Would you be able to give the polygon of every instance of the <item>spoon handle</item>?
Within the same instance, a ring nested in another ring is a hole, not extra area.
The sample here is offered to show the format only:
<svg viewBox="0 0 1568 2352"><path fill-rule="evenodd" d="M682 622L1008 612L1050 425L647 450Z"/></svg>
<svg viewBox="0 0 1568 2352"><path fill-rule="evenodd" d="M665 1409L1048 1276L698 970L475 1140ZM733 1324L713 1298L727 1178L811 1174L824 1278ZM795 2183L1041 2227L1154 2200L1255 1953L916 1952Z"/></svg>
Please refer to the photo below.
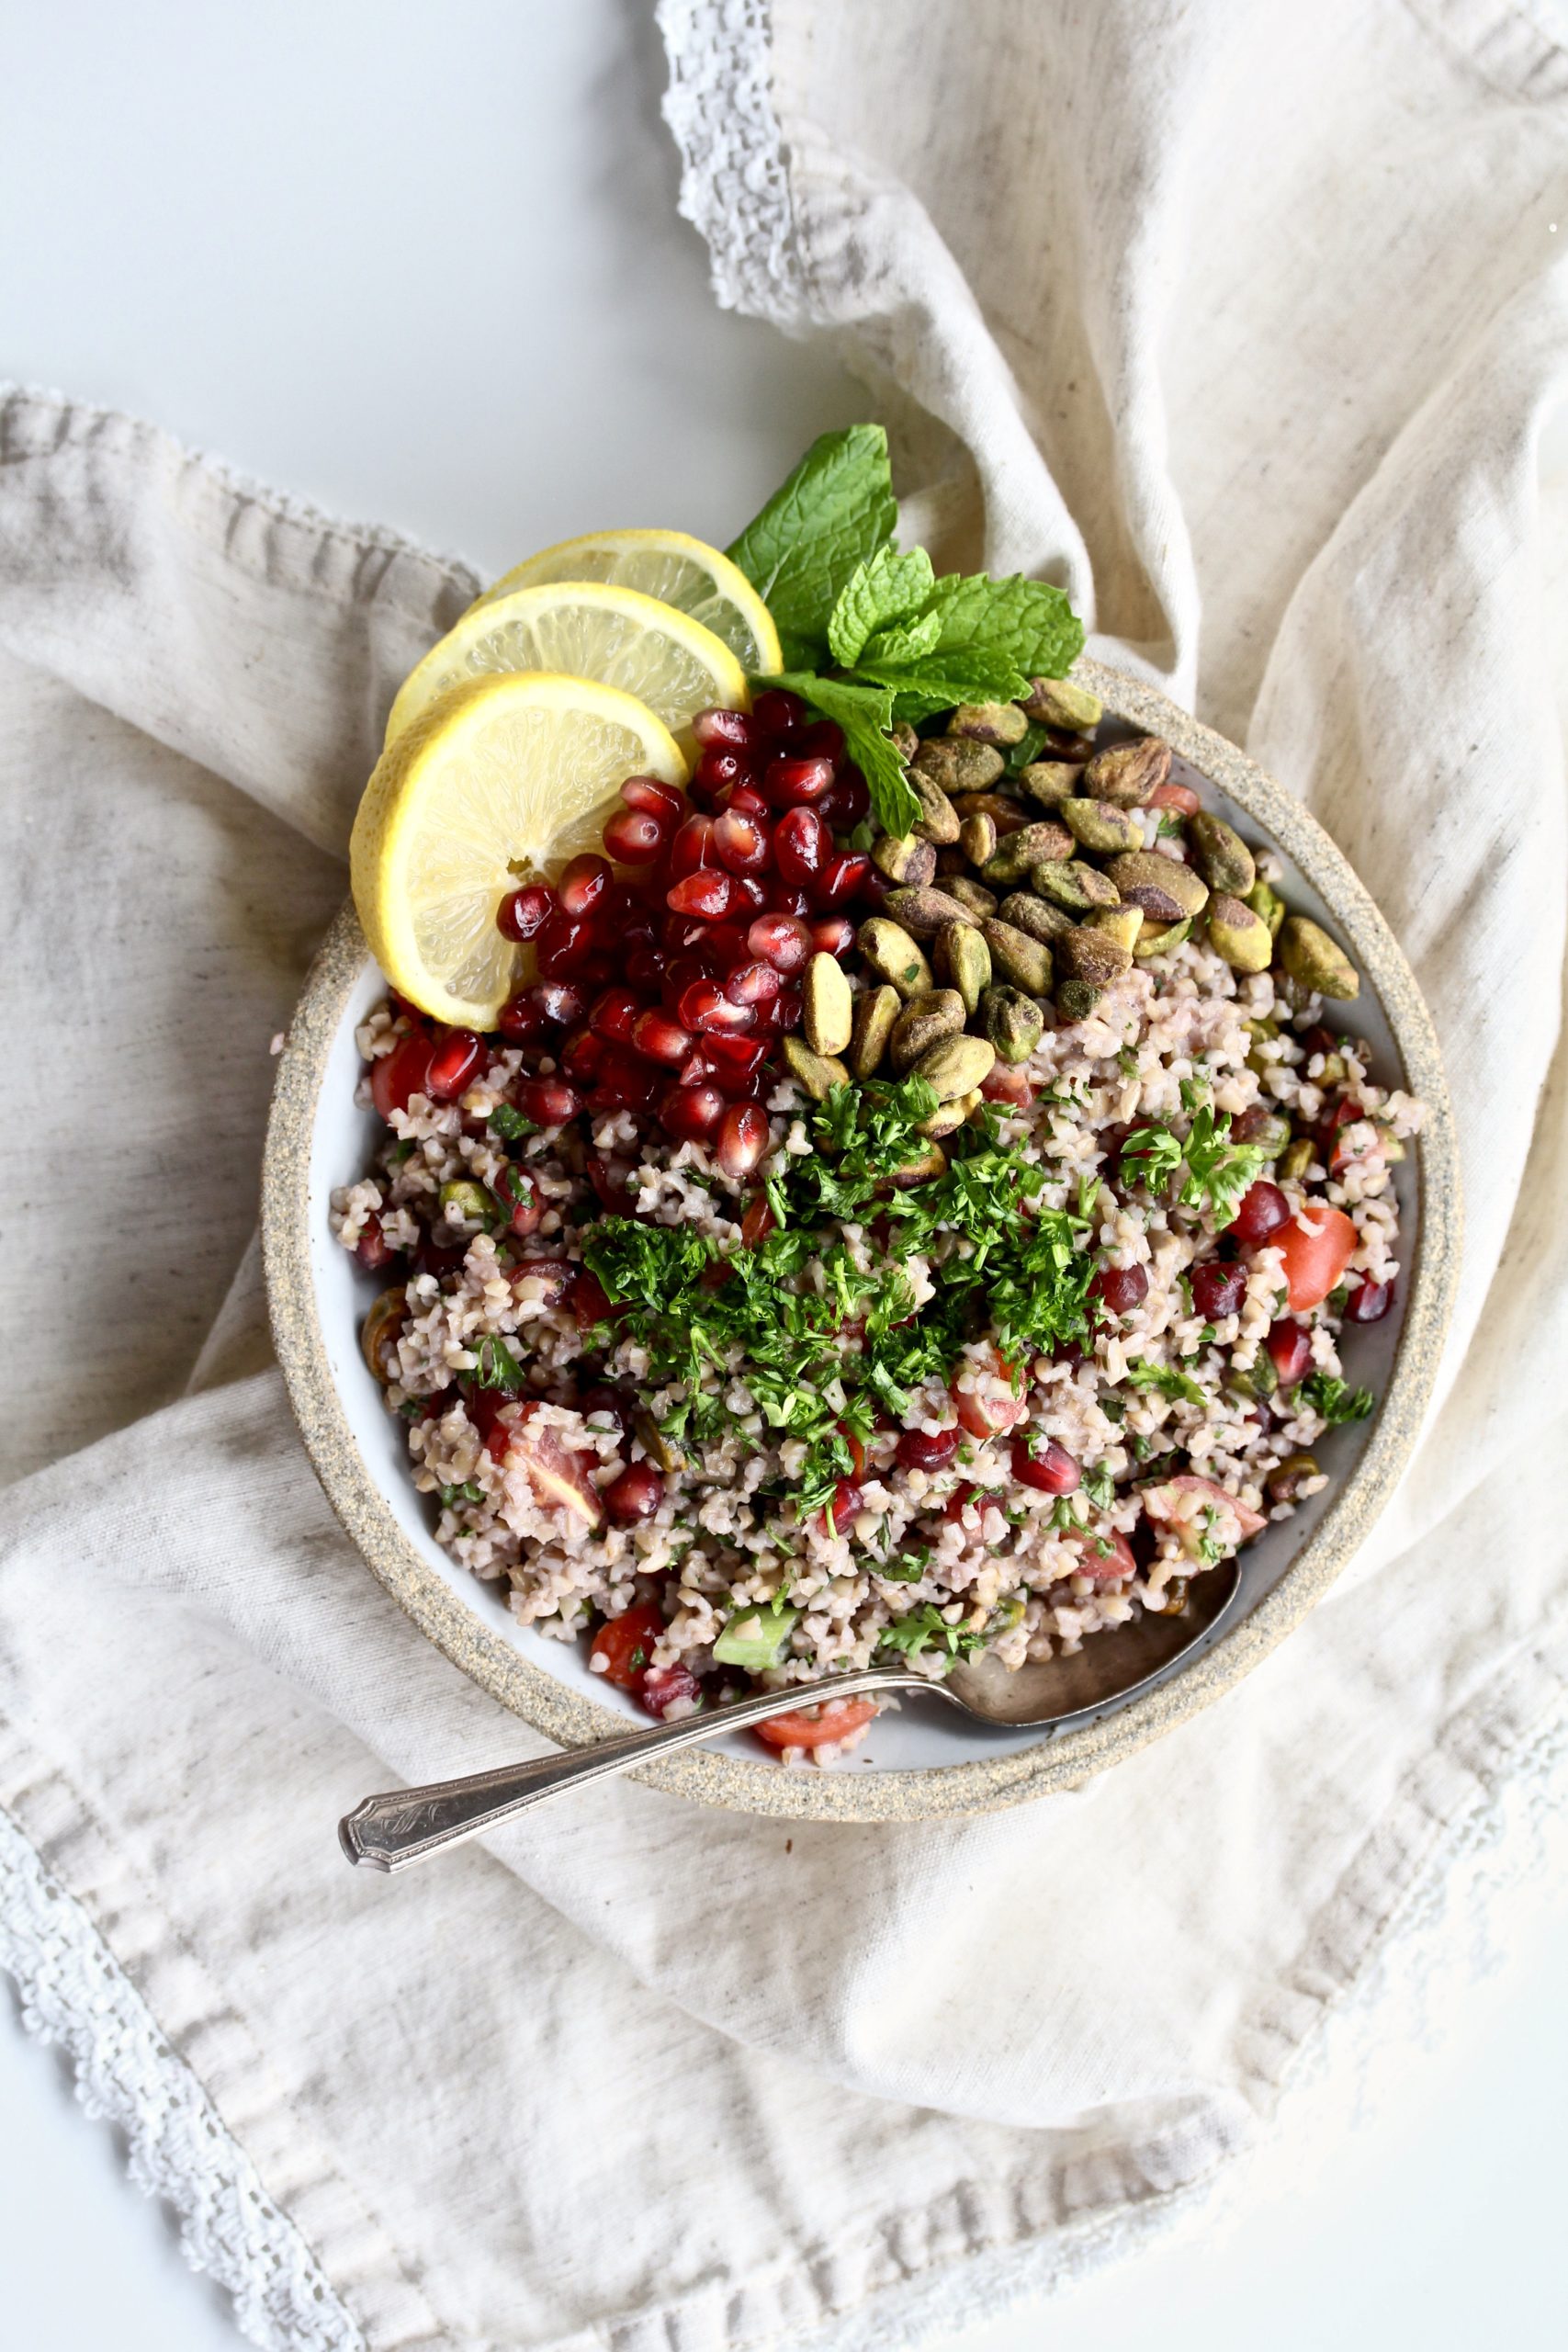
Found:
<svg viewBox="0 0 1568 2352"><path fill-rule="evenodd" d="M368 1796L338 1823L339 1841L348 1860L392 1874L570 1790L817 1702L814 1688L795 1686L754 1693L721 1708L571 1750L433 1784ZM838 1700L865 1693L933 1688L928 1678L899 1668L875 1668L835 1677L827 1695Z"/></svg>

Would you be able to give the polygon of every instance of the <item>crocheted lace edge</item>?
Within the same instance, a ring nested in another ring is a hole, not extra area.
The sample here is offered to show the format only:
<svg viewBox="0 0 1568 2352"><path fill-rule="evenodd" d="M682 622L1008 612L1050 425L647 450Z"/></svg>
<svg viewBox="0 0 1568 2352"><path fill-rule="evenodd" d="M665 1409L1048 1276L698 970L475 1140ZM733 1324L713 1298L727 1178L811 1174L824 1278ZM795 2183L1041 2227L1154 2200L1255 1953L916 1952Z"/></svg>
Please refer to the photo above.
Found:
<svg viewBox="0 0 1568 2352"><path fill-rule="evenodd" d="M231 2296L239 2327L264 2352L367 2352L367 2340L294 2222L270 2199L250 2157L227 2129L195 2073L169 2045L150 2010L80 1905L50 1879L34 1848L8 1814L0 1810L0 1965L17 1984L23 2028L42 2044L57 2046L71 2062L78 2098L89 2116L107 2121L125 2136L130 2178L144 2194L164 2200L177 2216L180 2245L193 2270L210 2275Z"/></svg>

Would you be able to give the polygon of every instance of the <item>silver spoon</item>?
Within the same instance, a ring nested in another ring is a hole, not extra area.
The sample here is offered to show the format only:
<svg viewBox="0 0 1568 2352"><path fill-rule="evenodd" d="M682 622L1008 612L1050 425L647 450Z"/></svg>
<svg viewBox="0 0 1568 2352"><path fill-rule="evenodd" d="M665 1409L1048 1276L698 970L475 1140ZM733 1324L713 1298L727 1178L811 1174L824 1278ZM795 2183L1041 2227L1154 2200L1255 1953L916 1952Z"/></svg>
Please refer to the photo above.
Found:
<svg viewBox="0 0 1568 2352"><path fill-rule="evenodd" d="M959 1666L939 1683L908 1668L874 1668L834 1677L825 1691L801 1685L750 1694L726 1706L577 1749L429 1785L369 1796L339 1822L338 1838L348 1860L393 1873L575 1788L816 1702L817 1698L908 1691L942 1698L972 1719L999 1729L1049 1728L1054 1737L1093 1721L1114 1702L1122 1703L1168 1675L1179 1658L1217 1629L1240 1584L1236 1561L1195 1580L1183 1611L1169 1617L1143 1612L1107 1639L1089 1640L1079 1651L1010 1670L987 1657Z"/></svg>

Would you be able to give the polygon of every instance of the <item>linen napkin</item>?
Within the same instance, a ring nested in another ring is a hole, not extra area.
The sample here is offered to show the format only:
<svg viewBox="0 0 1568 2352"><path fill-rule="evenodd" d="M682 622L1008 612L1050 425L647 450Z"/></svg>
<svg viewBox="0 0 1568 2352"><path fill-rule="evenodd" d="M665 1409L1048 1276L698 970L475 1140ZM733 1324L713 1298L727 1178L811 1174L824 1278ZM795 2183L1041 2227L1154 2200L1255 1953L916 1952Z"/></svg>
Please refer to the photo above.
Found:
<svg viewBox="0 0 1568 2352"><path fill-rule="evenodd" d="M1439 1411L1405 1487L1350 1576L1252 1679L1178 1734L1071 1796L930 1829L756 1822L614 1783L394 1883L346 1871L331 1825L367 1789L495 1761L540 1746L421 1640L337 1533L294 1435L266 1346L252 1230L270 1039L344 885L343 843L394 684L477 584L384 533L339 526L186 455L147 426L23 393L0 408L0 630L11 1115L2 1134L7 1305L28 1350L12 1388L0 1532L0 1956L209 2264L263 2346L639 2352L908 2343L1120 2253L1232 2181L1292 2083L1394 2030L1495 1878L1562 1796L1568 1562L1553 1471L1564 1446L1563 771L1551 655L1563 642L1562 458L1541 456L1565 370L1568 56L1507 7L1344 0L1314 12L1111 0L1099 7L671 5L671 118L721 298L839 343L894 429L898 481L940 560L1049 570L1094 619L1094 650L1164 677L1295 786L1335 831L1413 955L1445 1038L1466 1161L1469 1257Z"/></svg>

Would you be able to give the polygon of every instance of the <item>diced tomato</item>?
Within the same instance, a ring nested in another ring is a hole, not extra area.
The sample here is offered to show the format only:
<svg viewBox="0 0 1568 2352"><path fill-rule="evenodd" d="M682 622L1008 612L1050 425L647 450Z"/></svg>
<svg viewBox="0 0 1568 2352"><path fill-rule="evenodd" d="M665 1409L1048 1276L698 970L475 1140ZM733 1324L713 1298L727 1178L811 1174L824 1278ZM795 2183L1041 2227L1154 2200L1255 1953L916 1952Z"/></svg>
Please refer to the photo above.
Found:
<svg viewBox="0 0 1568 2352"><path fill-rule="evenodd" d="M663 1619L658 1607L650 1603L637 1604L599 1628L592 1638L590 1653L590 1668L615 1686L629 1690L637 1690L650 1664L655 1643L663 1631Z"/></svg>
<svg viewBox="0 0 1568 2352"><path fill-rule="evenodd" d="M950 1389L959 1421L967 1433L981 1439L1010 1430L1027 1417L1028 1404L1023 1396L983 1394L976 1389L959 1386L956 1377ZM995 1353L987 1369L1000 1378L1010 1378L1010 1369ZM977 1374L964 1374L964 1377L986 1375L983 1372Z"/></svg>
<svg viewBox="0 0 1568 2352"><path fill-rule="evenodd" d="M515 1416L505 1417L512 1422L510 1440L502 1458L517 1460L525 1472L539 1505L546 1510L570 1512L592 1528L600 1525L604 1508L591 1477L599 1459L593 1452L567 1450L550 1429L539 1429L532 1419L537 1408L531 1403L522 1406ZM493 1454L495 1445L487 1438Z"/></svg>
<svg viewBox="0 0 1568 2352"><path fill-rule="evenodd" d="M1078 1573L1094 1582L1112 1582L1126 1579L1135 1572L1135 1560L1126 1538L1118 1531L1106 1531L1102 1533L1087 1532L1070 1539L1081 1554ZM1110 1551L1101 1551L1098 1546L1108 1543Z"/></svg>
<svg viewBox="0 0 1568 2352"><path fill-rule="evenodd" d="M1149 794L1144 806L1174 810L1185 818L1196 814L1201 805L1200 797L1192 787L1179 782L1168 781L1156 786Z"/></svg>
<svg viewBox="0 0 1568 2352"><path fill-rule="evenodd" d="M943 1507L943 1518L950 1522L956 1522L961 1519L963 1511L980 1491L978 1487L969 1483L962 1483L956 1487Z"/></svg>
<svg viewBox="0 0 1568 2352"><path fill-rule="evenodd" d="M1225 1508L1235 1516L1244 1541L1258 1533L1267 1523L1265 1518L1214 1482L1193 1473L1181 1473L1144 1491L1143 1501L1146 1516L1155 1523L1180 1527L1184 1548L1194 1549L1203 1532L1200 1522L1176 1520L1170 1500L1171 1489L1201 1494L1216 1506Z"/></svg>
<svg viewBox="0 0 1568 2352"><path fill-rule="evenodd" d="M754 1726L759 1737L771 1747L813 1748L836 1743L868 1723L877 1711L874 1700L868 1698L829 1701L822 1705L777 1714Z"/></svg>
<svg viewBox="0 0 1568 2352"><path fill-rule="evenodd" d="M1325 1298L1338 1284L1357 1244L1357 1232L1350 1217L1338 1208L1314 1200L1304 1210L1314 1229L1309 1232L1298 1217L1269 1238L1271 1246L1280 1250L1288 1286L1288 1302L1292 1314L1304 1313Z"/></svg>

